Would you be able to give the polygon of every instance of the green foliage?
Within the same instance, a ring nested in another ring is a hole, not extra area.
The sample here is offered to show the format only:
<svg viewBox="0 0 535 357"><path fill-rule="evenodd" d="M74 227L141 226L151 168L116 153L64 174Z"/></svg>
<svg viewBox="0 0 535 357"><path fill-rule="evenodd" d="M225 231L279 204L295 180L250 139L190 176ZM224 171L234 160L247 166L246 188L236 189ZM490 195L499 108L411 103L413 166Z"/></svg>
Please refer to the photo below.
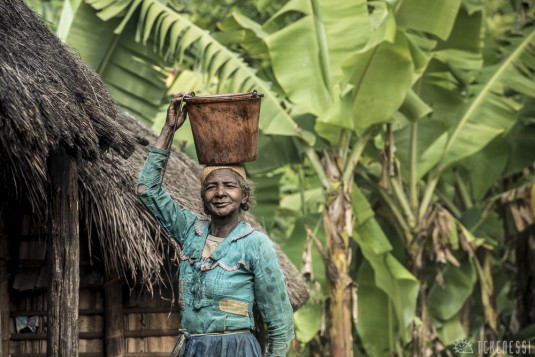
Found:
<svg viewBox="0 0 535 357"><path fill-rule="evenodd" d="M181 1L177 0L168 1L175 10L185 13L191 16L192 21L203 28L212 31L216 29L218 22L223 21L233 10L238 8L250 18L254 18L263 22L273 14L278 9L284 4L284 1L278 0L272 0L268 1L264 0L251 1L223 0L194 1L188 0Z"/></svg>
<svg viewBox="0 0 535 357"><path fill-rule="evenodd" d="M471 295L475 285L477 276L475 269L470 261L464 261L460 268L450 265L445 268L441 275L443 280L441 284L435 282L429 292L429 304L432 317L445 322L457 316L467 300Z"/></svg>
<svg viewBox="0 0 535 357"><path fill-rule="evenodd" d="M303 307L294 314L294 318L296 330L296 336L299 341L304 344L309 342L317 335L320 330L321 326L323 312L321 306L311 300L309 300Z"/></svg>
<svg viewBox="0 0 535 357"><path fill-rule="evenodd" d="M56 31L57 26L62 10L64 6L64 1L60 0L23 0L29 8L40 16L45 22L47 24L51 31Z"/></svg>
<svg viewBox="0 0 535 357"><path fill-rule="evenodd" d="M379 356L388 355L389 352L395 351L395 343L396 339L394 335L396 328L396 319L391 305L391 301L385 293L385 292L378 288L375 281L372 267L369 264L365 263L360 267L358 277L360 298L359 299L360 306L359 321L357 325L357 330L367 352L370 356Z"/></svg>
<svg viewBox="0 0 535 357"><path fill-rule="evenodd" d="M476 94L462 111L460 116L450 130L442 135L423 153L419 173L421 175L425 174L429 168L438 164L445 167L480 151L491 141L499 135L511 129L515 122L520 106L515 97L507 95L507 90L512 90L519 94L529 95L535 90L535 86L526 74L534 69L531 65L534 59L533 54L529 47L535 39L535 29L530 29L520 41L512 41L510 47L511 53L498 65L484 68L473 87Z"/></svg>
<svg viewBox="0 0 535 357"><path fill-rule="evenodd" d="M135 28L133 23L124 23L124 28L120 19L113 19L109 21L103 21L98 17L98 13L89 4L83 3L76 9L76 20L72 22L65 42L75 49L87 64L93 68L101 77L118 104L131 114L147 122L151 122L160 108L162 99L166 92L165 80L166 76L164 69L165 63L151 48L135 41L133 35ZM94 6L104 6L103 2L94 2Z"/></svg>
<svg viewBox="0 0 535 357"><path fill-rule="evenodd" d="M462 0L451 1L431 0L433 1L423 0L406 0L401 3L396 15L397 22L399 27L425 32L433 35L444 41L448 40ZM438 16L425 16L430 14L441 14Z"/></svg>
<svg viewBox="0 0 535 357"><path fill-rule="evenodd" d="M360 292L361 299L365 293L373 294L371 300L378 299L372 304L380 309L373 312L373 317L362 317L369 314L370 303L365 304L366 312L361 314L361 321L357 327L365 345L369 343L373 346L381 346L386 343L384 336L375 331L378 323L389 333L391 341L388 345L390 349L400 341L406 339L409 325L415 318L416 301L420 285L416 279L392 254L393 247L375 219L375 215L367 200L358 187L353 186L353 200L356 223L353 235L369 265L359 268L364 269L372 268L373 273L374 287L370 286L368 271L363 277L364 281L357 279L359 287L363 285L370 291Z"/></svg>

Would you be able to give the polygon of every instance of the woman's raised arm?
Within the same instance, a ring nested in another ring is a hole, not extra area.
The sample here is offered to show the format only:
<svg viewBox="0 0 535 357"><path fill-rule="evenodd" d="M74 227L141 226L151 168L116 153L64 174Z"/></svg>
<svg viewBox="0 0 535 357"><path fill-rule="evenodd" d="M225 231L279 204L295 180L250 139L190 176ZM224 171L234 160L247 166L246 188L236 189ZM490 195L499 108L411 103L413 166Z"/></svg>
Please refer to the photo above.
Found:
<svg viewBox="0 0 535 357"><path fill-rule="evenodd" d="M175 130L181 127L185 120L186 112L178 110L184 96L189 93L179 93L174 95L168 109L166 122L154 146L150 150L149 154L139 177L136 191L140 200L155 217L166 231L182 245L185 234L192 226L198 218L195 214L179 206L162 186L163 174L170 153L169 149L173 136Z"/></svg>

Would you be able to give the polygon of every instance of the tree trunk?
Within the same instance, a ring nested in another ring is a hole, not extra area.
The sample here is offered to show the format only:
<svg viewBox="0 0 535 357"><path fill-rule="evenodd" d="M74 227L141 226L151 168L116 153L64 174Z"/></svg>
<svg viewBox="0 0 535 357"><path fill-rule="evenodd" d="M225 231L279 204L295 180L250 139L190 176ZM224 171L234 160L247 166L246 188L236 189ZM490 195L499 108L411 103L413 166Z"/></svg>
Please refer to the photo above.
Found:
<svg viewBox="0 0 535 357"><path fill-rule="evenodd" d="M517 280L516 302L517 312L514 314L518 321L519 328L521 329L535 323L535 229L533 226L518 234L516 239L517 273L516 281Z"/></svg>
<svg viewBox="0 0 535 357"><path fill-rule="evenodd" d="M122 357L124 354L124 334L122 301L122 285L119 279L108 276L104 288L104 317L105 339L105 348L107 357Z"/></svg>
<svg viewBox="0 0 535 357"><path fill-rule="evenodd" d="M421 322L421 324L413 324L413 351L412 355L418 357L424 357L432 354L431 345L431 333L430 328L431 324L427 296L427 287L425 281L419 279L421 285L418 296L417 311L417 315Z"/></svg>
<svg viewBox="0 0 535 357"><path fill-rule="evenodd" d="M79 210L77 176L77 164L76 159L68 155L65 149L61 146L49 154L48 165L50 183L49 204L49 234L47 244L48 274L48 317L47 356L52 357L71 356L78 357L79 267Z"/></svg>
<svg viewBox="0 0 535 357"><path fill-rule="evenodd" d="M9 326L10 307L8 279L8 270L7 263L9 258L8 243L8 238L5 218L0 214L0 357L9 357L9 341L10 337Z"/></svg>
<svg viewBox="0 0 535 357"><path fill-rule="evenodd" d="M336 159L331 160L327 155L324 165L326 174L333 187L338 187L337 191L332 195L326 195L327 200L323 214L326 236L328 255L334 267L327 266L327 275L329 285L330 356L335 357L353 357L352 321L352 281L349 275L350 256L349 245L349 240L352 234L352 224L353 214L352 210L351 187L343 187L342 174L336 162L341 161Z"/></svg>
<svg viewBox="0 0 535 357"><path fill-rule="evenodd" d="M416 315L421 322L418 324L413 322L412 327L412 355L418 357L428 356L431 351L432 341L431 322L430 318L427 294L428 288L425 275L425 269L423 256L424 252L424 242L428 240L428 237L417 234L413 232L408 244L409 246L407 252L409 258L410 272L415 276L418 281L420 286L417 300L416 311ZM421 230L417 226L414 231Z"/></svg>

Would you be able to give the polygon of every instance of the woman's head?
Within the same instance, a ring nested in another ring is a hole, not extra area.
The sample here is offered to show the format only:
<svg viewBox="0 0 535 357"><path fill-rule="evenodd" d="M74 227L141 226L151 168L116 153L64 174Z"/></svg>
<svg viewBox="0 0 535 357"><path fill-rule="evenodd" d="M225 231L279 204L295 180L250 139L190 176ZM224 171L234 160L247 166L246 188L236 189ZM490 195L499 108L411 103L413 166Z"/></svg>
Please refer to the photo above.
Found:
<svg viewBox="0 0 535 357"><path fill-rule="evenodd" d="M253 187L251 183L246 177L244 168L240 165L229 165L227 166L206 166L201 172L200 178L201 180L201 198L203 202L204 211L208 215L213 215L224 216L235 213L239 214L240 210L246 211L254 204Z"/></svg>

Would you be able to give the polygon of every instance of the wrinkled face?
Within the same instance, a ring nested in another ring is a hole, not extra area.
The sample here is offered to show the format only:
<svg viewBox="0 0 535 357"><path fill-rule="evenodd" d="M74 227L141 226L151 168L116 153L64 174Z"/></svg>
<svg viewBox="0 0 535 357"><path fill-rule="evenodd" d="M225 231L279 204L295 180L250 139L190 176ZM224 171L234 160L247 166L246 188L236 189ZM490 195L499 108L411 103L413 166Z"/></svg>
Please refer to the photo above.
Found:
<svg viewBox="0 0 535 357"><path fill-rule="evenodd" d="M235 173L229 169L218 169L209 174L204 183L202 196L204 204L210 214L223 217L239 213L241 204L247 203L247 197L242 191Z"/></svg>

